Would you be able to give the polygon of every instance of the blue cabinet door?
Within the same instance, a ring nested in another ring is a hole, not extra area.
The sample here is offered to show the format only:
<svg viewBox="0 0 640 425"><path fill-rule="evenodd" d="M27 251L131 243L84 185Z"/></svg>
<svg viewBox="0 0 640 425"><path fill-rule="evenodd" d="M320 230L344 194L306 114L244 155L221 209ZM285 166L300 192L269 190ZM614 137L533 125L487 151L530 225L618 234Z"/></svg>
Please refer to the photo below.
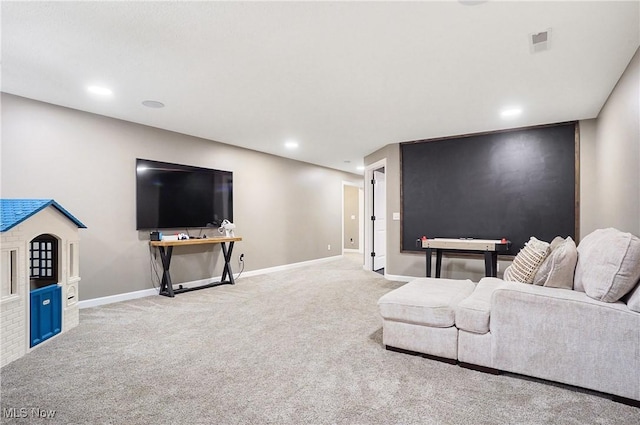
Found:
<svg viewBox="0 0 640 425"><path fill-rule="evenodd" d="M30 306L31 310L30 317L30 348L48 339L61 332L61 317L62 313L61 292L61 286L54 284L31 291L30 296Z"/></svg>

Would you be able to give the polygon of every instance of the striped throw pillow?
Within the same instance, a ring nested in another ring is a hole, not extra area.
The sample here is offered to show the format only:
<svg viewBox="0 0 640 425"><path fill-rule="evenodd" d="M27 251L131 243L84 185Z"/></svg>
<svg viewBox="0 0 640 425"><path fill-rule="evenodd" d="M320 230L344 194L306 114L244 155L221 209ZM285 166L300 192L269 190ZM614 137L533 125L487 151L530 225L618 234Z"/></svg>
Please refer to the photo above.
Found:
<svg viewBox="0 0 640 425"><path fill-rule="evenodd" d="M514 259L512 264L505 270L503 280L510 281L514 281L532 284L538 269L550 252L550 244L539 240L532 236L529 241L525 243L525 245Z"/></svg>

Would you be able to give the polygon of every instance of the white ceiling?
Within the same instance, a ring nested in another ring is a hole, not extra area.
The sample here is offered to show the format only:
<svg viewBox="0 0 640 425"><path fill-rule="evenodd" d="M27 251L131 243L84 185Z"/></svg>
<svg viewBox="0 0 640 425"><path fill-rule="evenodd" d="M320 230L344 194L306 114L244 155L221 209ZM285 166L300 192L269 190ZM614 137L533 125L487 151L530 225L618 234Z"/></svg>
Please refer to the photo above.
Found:
<svg viewBox="0 0 640 425"><path fill-rule="evenodd" d="M366 155L390 143L595 117L640 44L640 1L484 2L471 6L454 0L434 2L2 2L2 91L21 96L356 173ZM551 29L550 50L530 53L529 35ZM102 99L85 91L91 83L111 87L114 95ZM500 117L500 109L519 105L524 113L508 121ZM144 100L158 100L167 106L161 110L141 106ZM290 152L283 145L289 138L298 141L299 149Z"/></svg>

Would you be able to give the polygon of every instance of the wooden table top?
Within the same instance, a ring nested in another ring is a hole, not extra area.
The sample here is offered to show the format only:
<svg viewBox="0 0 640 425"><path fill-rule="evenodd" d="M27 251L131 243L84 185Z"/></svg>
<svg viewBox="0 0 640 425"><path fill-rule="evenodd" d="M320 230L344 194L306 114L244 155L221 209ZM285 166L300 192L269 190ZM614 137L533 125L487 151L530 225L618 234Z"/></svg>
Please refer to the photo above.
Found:
<svg viewBox="0 0 640 425"><path fill-rule="evenodd" d="M494 251L504 249L507 247L508 241L504 242L500 240L472 239L435 238L422 241L422 248L426 248L462 250L487 251Z"/></svg>
<svg viewBox="0 0 640 425"><path fill-rule="evenodd" d="M172 240L154 241L150 241L150 246L160 247L188 245L212 244L241 241L243 239L240 237L208 237L206 238L200 238L198 239L194 238L183 240Z"/></svg>

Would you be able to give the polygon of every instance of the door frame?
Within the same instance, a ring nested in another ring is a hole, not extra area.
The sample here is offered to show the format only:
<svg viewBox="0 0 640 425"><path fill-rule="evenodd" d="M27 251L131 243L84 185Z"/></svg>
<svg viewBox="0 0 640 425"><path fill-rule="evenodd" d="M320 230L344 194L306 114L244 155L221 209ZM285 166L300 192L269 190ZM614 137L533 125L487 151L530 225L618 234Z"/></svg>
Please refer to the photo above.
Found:
<svg viewBox="0 0 640 425"><path fill-rule="evenodd" d="M371 182L374 170L376 170L385 167L385 174L387 171L387 159L385 158L365 166L364 182L365 209L364 218L365 225L364 240L364 246L365 248L363 269L370 271L373 270L373 262L370 254L373 252L373 231L371 223L371 218L373 211L373 192ZM388 193L388 186L387 184L388 178L385 178L385 193ZM385 209L387 209L388 199L388 195L385 199ZM385 274L387 268L385 266ZM389 245L387 242L387 248Z"/></svg>

